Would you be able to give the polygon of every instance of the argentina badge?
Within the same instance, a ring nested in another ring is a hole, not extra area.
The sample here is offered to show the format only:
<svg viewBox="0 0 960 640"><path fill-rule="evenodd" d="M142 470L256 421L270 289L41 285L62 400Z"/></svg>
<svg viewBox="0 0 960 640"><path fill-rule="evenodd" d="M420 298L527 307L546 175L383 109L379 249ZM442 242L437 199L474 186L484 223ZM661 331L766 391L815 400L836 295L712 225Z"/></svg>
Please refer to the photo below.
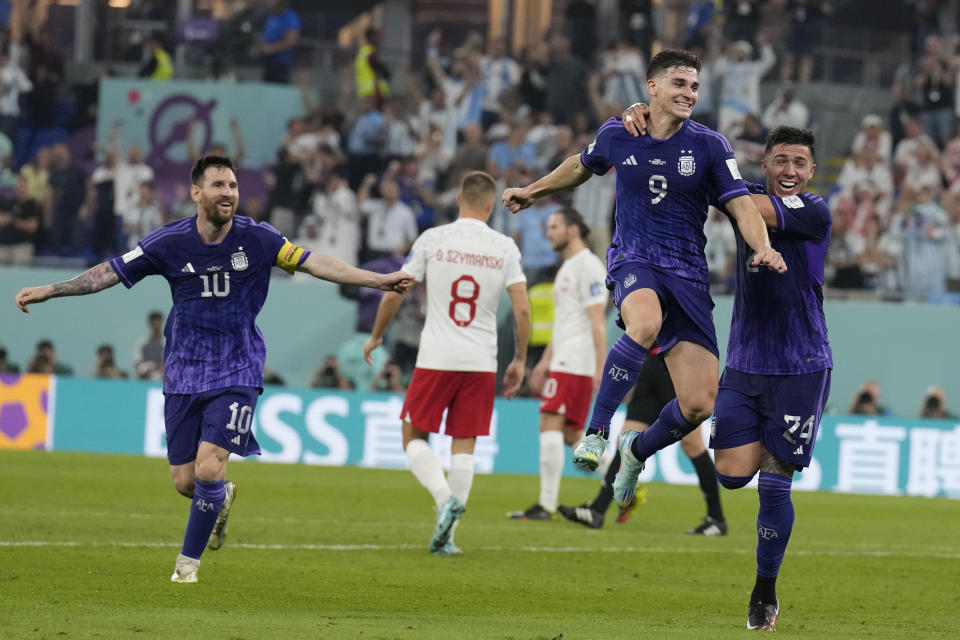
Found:
<svg viewBox="0 0 960 640"><path fill-rule="evenodd" d="M239 250L231 255L231 266L234 271L245 271L248 267L248 259L241 246Z"/></svg>

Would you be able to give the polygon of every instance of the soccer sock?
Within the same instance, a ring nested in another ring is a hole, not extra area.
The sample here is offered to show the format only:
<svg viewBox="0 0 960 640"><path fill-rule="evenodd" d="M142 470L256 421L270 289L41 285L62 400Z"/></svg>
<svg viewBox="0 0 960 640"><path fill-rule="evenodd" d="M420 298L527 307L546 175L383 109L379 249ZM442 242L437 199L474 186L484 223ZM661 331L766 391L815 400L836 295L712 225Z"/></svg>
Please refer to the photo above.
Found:
<svg viewBox="0 0 960 640"><path fill-rule="evenodd" d="M616 450L615 455L611 463L606 472L602 486L597 496L589 506L593 510L604 515L613 499L613 483L620 466L621 459L619 450Z"/></svg>
<svg viewBox="0 0 960 640"><path fill-rule="evenodd" d="M562 431L546 431L540 433L540 490L539 503L543 508L552 513L556 512L558 503L559 490L564 461L564 439Z"/></svg>
<svg viewBox="0 0 960 640"><path fill-rule="evenodd" d="M594 404L594 408L586 435L600 432L606 439L609 435L609 426L613 416L627 392L633 387L648 351L625 334L618 339L609 352L604 367L604 374Z"/></svg>
<svg viewBox="0 0 960 640"><path fill-rule="evenodd" d="M752 597L754 601L775 602L775 582L794 523L794 509L791 498L792 479L773 473L761 471L759 477L759 509L757 521L758 540L757 551L757 571L758 579Z"/></svg>
<svg viewBox="0 0 960 640"><path fill-rule="evenodd" d="M225 496L224 481L205 482L198 479L195 482L194 496L192 500L181 553L185 556L199 560L212 532L215 525Z"/></svg>
<svg viewBox="0 0 960 640"><path fill-rule="evenodd" d="M685 435L697 427L689 423L683 416L676 397L661 409L661 411L657 420L646 430L639 433L632 443L631 450L638 460L645 460L661 449L680 440Z"/></svg>
<svg viewBox="0 0 960 640"><path fill-rule="evenodd" d="M714 464L708 453L705 451L701 455L691 460L697 474L701 490L707 505L707 515L716 520L724 520L720 499L720 493Z"/></svg>
<svg viewBox="0 0 960 640"><path fill-rule="evenodd" d="M473 454L454 454L451 458L451 466L448 476L449 485L454 495L465 505L466 505L472 485L474 473ZM450 542L453 542L456 529L460 521L458 520L454 525L450 535Z"/></svg>
<svg viewBox="0 0 960 640"><path fill-rule="evenodd" d="M419 439L414 439L406 446L406 454L410 468L416 478L432 495L438 508L442 507L453 493L445 477L441 464L425 440Z"/></svg>

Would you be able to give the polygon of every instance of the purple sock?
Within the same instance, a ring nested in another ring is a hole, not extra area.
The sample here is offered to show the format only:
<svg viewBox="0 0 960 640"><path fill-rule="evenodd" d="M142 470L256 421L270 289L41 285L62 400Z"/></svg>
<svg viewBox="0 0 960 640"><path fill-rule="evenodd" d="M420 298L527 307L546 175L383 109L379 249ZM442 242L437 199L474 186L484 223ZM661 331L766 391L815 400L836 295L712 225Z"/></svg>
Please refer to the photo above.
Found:
<svg viewBox="0 0 960 640"><path fill-rule="evenodd" d="M200 558L213 530L225 496L224 482L222 479L214 482L205 482L195 479L195 488L181 554L196 559Z"/></svg>
<svg viewBox="0 0 960 640"><path fill-rule="evenodd" d="M595 400L593 413L586 434L600 432L605 438L609 436L609 426L613 416L625 396L634 385L647 354L647 349L633 341L628 335L624 334L618 339L609 352L604 367L604 374Z"/></svg>
<svg viewBox="0 0 960 640"><path fill-rule="evenodd" d="M662 409L657 420L646 430L640 433L634 440L632 446L632 451L639 460L645 460L656 452L677 441L697 427L691 424L683 417L676 397L667 404Z"/></svg>
<svg viewBox="0 0 960 640"><path fill-rule="evenodd" d="M794 522L794 509L791 499L792 479L775 473L759 472L759 511L757 521L758 540L757 551L757 575L765 577L777 577Z"/></svg>

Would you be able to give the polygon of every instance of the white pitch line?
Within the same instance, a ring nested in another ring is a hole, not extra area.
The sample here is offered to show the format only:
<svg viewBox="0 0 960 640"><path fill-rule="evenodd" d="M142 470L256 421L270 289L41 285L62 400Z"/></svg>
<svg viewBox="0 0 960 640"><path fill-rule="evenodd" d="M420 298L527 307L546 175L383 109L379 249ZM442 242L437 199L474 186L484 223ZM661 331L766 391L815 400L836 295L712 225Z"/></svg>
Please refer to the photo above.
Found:
<svg viewBox="0 0 960 640"><path fill-rule="evenodd" d="M627 553L650 554L721 554L754 555L755 549L703 548L644 547L549 547L521 546L517 547L481 546L469 548L473 551L493 552L562 553ZM426 545L401 544L393 545L369 544L270 544L230 543L231 548L256 550L297 551L390 551L423 549ZM821 550L797 549L788 551L789 555L804 556L948 559L960 560L960 552L913 552L873 550ZM179 543L121 541L113 542L43 541L0 541L0 547L65 547L88 548L92 547L121 548L179 548Z"/></svg>

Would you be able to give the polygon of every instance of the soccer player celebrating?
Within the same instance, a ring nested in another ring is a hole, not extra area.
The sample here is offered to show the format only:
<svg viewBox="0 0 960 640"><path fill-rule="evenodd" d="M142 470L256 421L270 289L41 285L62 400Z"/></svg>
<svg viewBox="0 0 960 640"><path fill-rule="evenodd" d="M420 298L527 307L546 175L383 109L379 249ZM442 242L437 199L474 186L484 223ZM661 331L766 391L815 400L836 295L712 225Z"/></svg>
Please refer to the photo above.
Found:
<svg viewBox="0 0 960 640"><path fill-rule="evenodd" d="M553 248L564 260L556 275L553 288L554 318L552 339L531 375L531 389L540 394L540 495L537 503L525 510L510 513L512 519L550 519L557 510L559 490L564 461L564 443L572 447L579 439L585 424L592 393L598 386L602 375L606 345L605 308L608 296L604 285L605 269L600 259L587 248L583 241L590 231L576 209L565 207L552 214L548 221L546 234Z"/></svg>
<svg viewBox="0 0 960 640"><path fill-rule="evenodd" d="M738 253L734 304L727 359L716 402L711 447L715 449L717 476L722 485L730 489L745 487L759 470L757 576L748 607L747 629L774 630L780 610L775 585L795 517L791 494L793 472L809 466L830 384L833 365L822 303L823 270L832 221L831 213L822 198L805 190L815 170L815 136L809 130L780 126L768 135L761 165L767 184L748 184L752 196L772 234L772 243L795 267L786 275L778 278L751 266L750 251L737 228ZM627 128L636 136L645 122L641 111L629 108Z"/></svg>
<svg viewBox="0 0 960 640"><path fill-rule="evenodd" d="M250 426L262 385L266 343L254 322L267 296L271 266L278 266L292 274L298 270L327 281L371 287L402 293L413 284L410 275L401 271L384 275L352 267L335 258L309 252L290 243L273 228L236 214L239 195L234 167L226 156L206 155L195 163L191 172L191 199L197 203L197 216L172 222L147 235L133 250L94 267L70 281L22 289L14 301L26 313L29 306L55 297L92 294L121 282L129 288L148 275L162 275L170 285L173 303L164 331L166 339L164 359L164 408L168 456L175 489L192 500L184 540L171 581L185 583L196 582L203 546L213 550L222 547L229 510L236 495L234 484L224 480L228 457L232 452L242 456L261 453Z"/></svg>
<svg viewBox="0 0 960 640"><path fill-rule="evenodd" d="M703 228L711 197L724 204L735 219L752 250L751 267L765 266L779 273L787 271L782 256L771 247L765 225L740 176L731 147L723 136L688 119L698 97L700 60L687 51L666 50L653 57L648 66L647 86L651 101L648 122L649 135L635 138L625 130L619 118L612 118L601 126L594 141L578 156L571 156L551 173L527 187L506 189L502 200L514 214L549 193L579 185L593 175L617 166L616 232L608 252L608 288L612 289L624 332L609 352L587 434L574 450L574 462L587 469L596 469L607 442L610 422L623 397L633 385L651 346L657 341L663 351L678 397L666 405L652 426L644 432L624 430L617 441L623 463L614 484L614 495L621 507L632 500L645 459L658 450L677 441L711 415L718 386L718 350L711 312Z"/></svg>
<svg viewBox="0 0 960 640"><path fill-rule="evenodd" d="M458 196L459 216L455 222L426 230L415 242L403 268L418 281L427 281L427 311L416 364L401 413L403 444L412 474L432 494L438 511L429 547L433 554L446 555L462 553L452 540L453 529L463 514L473 482L475 437L489 434L496 387L497 353L496 311L504 288L509 293L516 324L515 355L503 378L503 393L508 399L514 396L523 380L530 325L530 311L519 251L514 241L487 226L497 190L492 176L476 170L464 176ZM367 363L372 363L371 352L381 344L385 331L402 302L400 295L388 292L381 300L373 330L363 349ZM445 433L452 436L450 472L447 477L428 443L429 434L439 432L444 411L447 410Z"/></svg>

